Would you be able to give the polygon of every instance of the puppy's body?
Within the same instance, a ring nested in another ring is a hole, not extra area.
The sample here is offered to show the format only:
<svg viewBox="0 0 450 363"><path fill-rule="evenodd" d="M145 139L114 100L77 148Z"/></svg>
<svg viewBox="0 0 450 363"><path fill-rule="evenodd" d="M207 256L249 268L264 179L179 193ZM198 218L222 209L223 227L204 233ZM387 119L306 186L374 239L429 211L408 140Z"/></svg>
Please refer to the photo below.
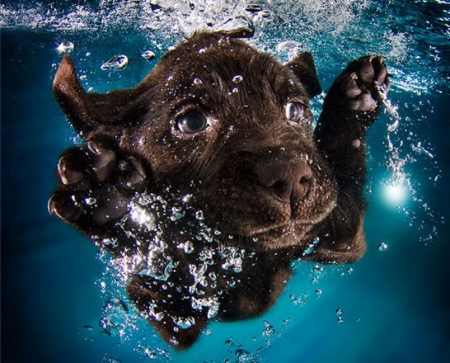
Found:
<svg viewBox="0 0 450 363"><path fill-rule="evenodd" d="M115 258L131 261L129 291L130 297L170 344L182 349L191 345L210 319L229 321L253 317L263 313L277 300L290 276L290 261L297 258L332 263L352 262L361 257L365 249L363 228L364 204L362 192L365 172L365 130L376 118L381 100L380 89L387 90L388 82L386 70L380 57L364 57L351 63L335 82L326 98L322 114L314 131L308 99L321 92L312 57L305 52L285 66L272 57L259 52L241 40L222 34L200 33L170 51L136 88L103 94L87 94L80 85L70 58L64 57L55 79L54 91L58 101L74 127L86 140L85 147L68 149L58 163L59 187L49 202L50 210L85 233Z"/></svg>

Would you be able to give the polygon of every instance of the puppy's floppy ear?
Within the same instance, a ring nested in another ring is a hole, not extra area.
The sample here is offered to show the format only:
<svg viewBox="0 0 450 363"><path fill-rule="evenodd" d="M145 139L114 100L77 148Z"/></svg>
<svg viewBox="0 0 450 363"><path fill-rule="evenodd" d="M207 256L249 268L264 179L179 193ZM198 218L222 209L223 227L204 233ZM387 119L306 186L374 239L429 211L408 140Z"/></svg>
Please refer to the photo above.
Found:
<svg viewBox="0 0 450 363"><path fill-rule="evenodd" d="M297 77L308 93L308 96L311 98L321 93L322 91L318 78L317 73L313 59L312 55L308 52L304 52L296 56L297 57L286 65Z"/></svg>
<svg viewBox="0 0 450 363"><path fill-rule="evenodd" d="M57 72L53 84L53 90L55 97L63 111L76 131L86 133L96 129L100 125L104 124L117 125L128 120L133 119L130 114L135 109L132 105L139 95L135 88L115 91L106 94L92 93L87 93L78 80L73 62L69 55L64 55Z"/></svg>

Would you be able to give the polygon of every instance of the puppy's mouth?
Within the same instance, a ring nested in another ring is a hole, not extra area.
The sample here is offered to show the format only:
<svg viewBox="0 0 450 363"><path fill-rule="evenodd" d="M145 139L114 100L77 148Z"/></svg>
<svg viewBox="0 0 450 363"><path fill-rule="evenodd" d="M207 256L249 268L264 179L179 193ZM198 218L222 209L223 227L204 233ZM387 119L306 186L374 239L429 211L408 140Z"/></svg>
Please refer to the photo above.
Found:
<svg viewBox="0 0 450 363"><path fill-rule="evenodd" d="M238 236L234 240L252 243L253 247L268 250L291 246L299 245L304 237L315 225L323 220L331 211L334 207L336 198L334 188L323 188L323 181L319 186L317 180L311 180L307 187L302 187L302 191L291 192L287 198L288 192L274 191L260 185L249 190L231 186L233 194L220 198L221 203L210 204L206 216L212 216L211 222L228 235ZM290 197L296 193L301 193L299 197Z"/></svg>
<svg viewBox="0 0 450 363"><path fill-rule="evenodd" d="M249 231L248 236L253 242L262 244L264 249L275 249L281 246L285 247L287 246L299 244L304 235L311 230L314 225L313 223L306 224L296 223L290 220L290 222L274 226L264 228L256 229L252 231Z"/></svg>
<svg viewBox="0 0 450 363"><path fill-rule="evenodd" d="M309 219L299 219L291 218L287 220L265 224L260 224L256 223L252 225L251 221L242 224L238 222L235 228L235 233L237 230L240 236L248 239L253 242L258 244L258 247L267 250L275 249L288 246L299 245L306 234L318 223L323 220L328 213L327 209L327 212L316 215L314 220ZM291 211L291 215L296 214ZM328 209L331 210L331 205Z"/></svg>

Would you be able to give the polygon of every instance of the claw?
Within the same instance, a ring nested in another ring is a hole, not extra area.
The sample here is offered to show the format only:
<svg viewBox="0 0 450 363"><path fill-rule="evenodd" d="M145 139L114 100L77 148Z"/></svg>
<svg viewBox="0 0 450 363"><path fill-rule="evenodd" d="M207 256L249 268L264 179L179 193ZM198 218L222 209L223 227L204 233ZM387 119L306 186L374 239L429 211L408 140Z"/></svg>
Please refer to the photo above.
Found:
<svg viewBox="0 0 450 363"><path fill-rule="evenodd" d="M80 172L74 170L70 170L67 165L67 162L64 156L59 159L57 166L57 170L61 179L62 183L65 185L70 185L78 183L83 179L83 174Z"/></svg>
<svg viewBox="0 0 450 363"><path fill-rule="evenodd" d="M72 199L69 198L65 203L61 203L60 199L59 203L55 200L57 198L54 194L49 200L47 205L48 211L50 215L55 215L61 219L65 221L71 222L75 222L81 216L82 212L82 208L75 204ZM60 204L59 206L56 205Z"/></svg>
<svg viewBox="0 0 450 363"><path fill-rule="evenodd" d="M383 84L386 80L387 76L387 72L386 68L384 64L384 59L381 57L375 57L372 63L375 70L376 77L377 78L373 80L378 84Z"/></svg>
<svg viewBox="0 0 450 363"><path fill-rule="evenodd" d="M95 155L99 155L101 154L101 150L98 145L93 141L91 140L87 142L87 146L90 152Z"/></svg>
<svg viewBox="0 0 450 363"><path fill-rule="evenodd" d="M103 148L93 141L87 141L87 147L91 154L92 161L93 167L93 171L97 179L101 182L105 181L110 174L113 169L115 165L116 157L115 153L111 150L105 149Z"/></svg>
<svg viewBox="0 0 450 363"><path fill-rule="evenodd" d="M359 73L359 77L362 83L365 87L370 87L374 79L375 73L375 71L370 58L369 58L368 62L365 63L361 68Z"/></svg>
<svg viewBox="0 0 450 363"><path fill-rule="evenodd" d="M350 75L345 88L347 97L352 98L356 97L361 93L361 89L358 78L358 73L354 72L350 74Z"/></svg>
<svg viewBox="0 0 450 363"><path fill-rule="evenodd" d="M54 196L51 196L49 200L48 199L47 208L49 214L52 215L56 213L56 209L54 205L54 201L53 200Z"/></svg>

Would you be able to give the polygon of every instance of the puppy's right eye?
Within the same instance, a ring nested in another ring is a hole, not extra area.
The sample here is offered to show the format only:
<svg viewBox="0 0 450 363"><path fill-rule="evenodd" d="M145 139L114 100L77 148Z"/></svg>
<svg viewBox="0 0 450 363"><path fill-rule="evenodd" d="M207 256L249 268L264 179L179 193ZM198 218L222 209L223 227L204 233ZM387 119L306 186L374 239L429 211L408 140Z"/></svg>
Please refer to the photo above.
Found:
<svg viewBox="0 0 450 363"><path fill-rule="evenodd" d="M285 109L286 117L289 121L294 122L298 122L303 116L303 105L297 102L290 102L286 104Z"/></svg>
<svg viewBox="0 0 450 363"><path fill-rule="evenodd" d="M194 134L205 130L208 126L207 118L200 112L194 111L186 114L181 117L178 121L178 127L180 131L186 134Z"/></svg>

